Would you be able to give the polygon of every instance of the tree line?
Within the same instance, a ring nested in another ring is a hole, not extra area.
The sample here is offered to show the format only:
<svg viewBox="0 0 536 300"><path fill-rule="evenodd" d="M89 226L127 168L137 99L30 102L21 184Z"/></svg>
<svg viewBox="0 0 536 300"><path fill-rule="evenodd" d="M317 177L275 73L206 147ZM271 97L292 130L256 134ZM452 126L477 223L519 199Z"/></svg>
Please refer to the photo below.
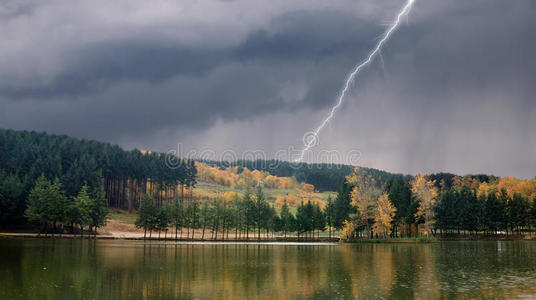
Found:
<svg viewBox="0 0 536 300"><path fill-rule="evenodd" d="M67 231L71 233L79 232L82 236L86 229L96 235L98 228L105 225L108 212L104 189L102 185L98 188L91 188L87 185L83 185L76 196L67 197L60 181L58 178L52 181L47 180L45 176L41 175L37 180L35 185L29 193L27 207L25 211L25 216L29 222L38 225L41 234L50 232L55 233Z"/></svg>
<svg viewBox="0 0 536 300"><path fill-rule="evenodd" d="M196 169L193 161L180 159L175 156L162 153L153 153L136 150L126 151L116 145L90 140L72 138L67 136L33 132L0 129L0 225L20 224L26 222L25 213L30 192L41 175L50 180L59 179L66 197L75 197L84 185L93 190L103 188L108 206L132 210L140 205L143 195L150 194L159 204L172 200L175 195L184 196L184 189L193 187L196 182Z"/></svg>
<svg viewBox="0 0 536 300"><path fill-rule="evenodd" d="M144 238L153 238L153 232L158 232L158 238L167 239L169 230L173 239L230 240L244 240L279 237L287 238L292 235L300 239L311 239L332 226L333 214L333 203L330 199L325 209L321 209L319 205L309 202L300 204L295 210L286 203L278 210L270 203L266 199L263 189L260 185L254 193L247 191L242 195L237 195L228 201L222 199L181 201L176 197L174 201L159 207L150 195L145 195L139 210L137 219L135 223L138 228L144 229Z"/></svg>
<svg viewBox="0 0 536 300"><path fill-rule="evenodd" d="M421 174L414 177L410 176L395 175L383 184L378 183L372 176L362 176L357 169L353 174L347 177L339 189L335 205L335 227L343 231L342 235L346 238L432 236L507 235L519 235L536 231L536 179L527 180L480 175L457 176L445 173L428 175Z"/></svg>

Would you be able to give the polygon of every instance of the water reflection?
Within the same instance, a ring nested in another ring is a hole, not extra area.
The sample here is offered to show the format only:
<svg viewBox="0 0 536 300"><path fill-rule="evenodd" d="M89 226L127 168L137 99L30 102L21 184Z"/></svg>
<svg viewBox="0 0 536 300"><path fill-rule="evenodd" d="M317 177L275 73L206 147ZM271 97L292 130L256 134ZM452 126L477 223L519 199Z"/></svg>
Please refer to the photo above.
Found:
<svg viewBox="0 0 536 300"><path fill-rule="evenodd" d="M435 244L411 245L367 244L345 245L282 245L260 244L149 244L138 242L116 241L15 239L0 239L0 299L156 299L187 298L266 298L285 299L308 298L374 298L395 299L506 298L536 295L536 244L532 242L446 242Z"/></svg>

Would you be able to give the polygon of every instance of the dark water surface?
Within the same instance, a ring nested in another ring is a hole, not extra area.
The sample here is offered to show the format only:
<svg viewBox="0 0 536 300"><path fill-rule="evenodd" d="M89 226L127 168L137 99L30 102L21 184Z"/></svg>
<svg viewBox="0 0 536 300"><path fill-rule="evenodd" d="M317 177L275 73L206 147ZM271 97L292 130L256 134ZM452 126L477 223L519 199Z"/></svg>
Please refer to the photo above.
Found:
<svg viewBox="0 0 536 300"><path fill-rule="evenodd" d="M213 298L284 299L319 298L451 299L536 298L536 242L508 242L486 241L440 242L436 244L313 244L174 244L127 241L0 238L0 299L164 299Z"/></svg>

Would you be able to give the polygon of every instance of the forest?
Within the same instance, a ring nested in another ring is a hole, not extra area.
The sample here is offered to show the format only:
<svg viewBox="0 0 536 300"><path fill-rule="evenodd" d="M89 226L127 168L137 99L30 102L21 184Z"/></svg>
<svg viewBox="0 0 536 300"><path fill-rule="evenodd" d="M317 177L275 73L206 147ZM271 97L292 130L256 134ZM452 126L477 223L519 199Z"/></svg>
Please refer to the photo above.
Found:
<svg viewBox="0 0 536 300"><path fill-rule="evenodd" d="M435 236L447 237L516 235L520 237L534 232L536 228L536 178L529 180L507 177L503 178L483 175L475 175L457 176L445 173L411 176L394 176L384 184L379 184L372 176L360 176L358 171L349 176L341 187L338 198L346 198L342 229L344 238L382 237Z"/></svg>
<svg viewBox="0 0 536 300"><path fill-rule="evenodd" d="M105 224L109 208L120 209L136 216L136 226L152 237L152 232L165 233L174 229L176 236L193 238L193 231L201 232L201 238L223 239L227 238L248 239L255 233L257 238L275 236L306 238L339 235L345 239L413 237L510 236L523 237L536 230L536 180L480 175L459 176L448 173L409 175L393 174L373 169L347 166L336 168L303 164L299 169L287 162L269 161L240 161L235 164L188 160L161 153L136 150L125 151L117 145L44 133L0 129L0 226L32 223L41 231L64 231L75 232L94 231ZM335 192L318 192L333 185L341 177ZM319 187L311 184L323 176L328 179ZM208 186L195 188L198 181ZM318 178L307 182L304 178Z"/></svg>
<svg viewBox="0 0 536 300"><path fill-rule="evenodd" d="M92 190L103 189L108 207L122 208L131 211L140 204L143 195L150 194L159 204L171 199L177 194L184 195L184 189L195 185L196 171L193 161L181 159L167 154L144 152L137 150L126 151L116 145L90 140L78 139L62 135L0 129L0 225L24 223L28 220L24 216L30 191L35 187L39 177L43 176L50 182L59 181L63 193L67 199L74 199L85 185Z"/></svg>
<svg viewBox="0 0 536 300"><path fill-rule="evenodd" d="M233 193L220 198L204 199L195 199L181 203L178 199L159 208L151 197L146 197L142 203L136 224L151 236L153 231L166 237L169 230L174 230L175 237L194 239L194 231L202 231L195 236L203 240L242 240L275 237L306 239L330 238L336 235L349 240L374 238L381 239L419 237L496 237L507 236L520 238L532 234L536 228L536 180L527 180L476 175L454 176L447 174L418 175L414 177L398 175L381 184L371 176L363 176L357 167L353 173L345 178L334 199L329 196L320 203L304 198L297 204L290 204L287 200L268 202L262 186L258 186L254 189L247 188L244 193Z"/></svg>

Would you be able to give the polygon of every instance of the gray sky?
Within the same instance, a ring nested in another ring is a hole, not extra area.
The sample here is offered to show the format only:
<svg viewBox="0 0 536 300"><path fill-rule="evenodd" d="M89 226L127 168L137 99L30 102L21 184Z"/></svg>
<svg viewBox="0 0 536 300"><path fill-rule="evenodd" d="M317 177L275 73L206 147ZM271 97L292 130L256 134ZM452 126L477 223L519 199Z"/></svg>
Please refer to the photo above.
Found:
<svg viewBox="0 0 536 300"><path fill-rule="evenodd" d="M317 126L333 104L346 76L356 64L363 59L404 4L404 0L324 0L132 1L45 1L3 0L0 6L0 127L44 131L117 143L124 147L168 151L182 144L185 153L192 150L212 150L219 156L226 150L234 150L239 157L244 151L263 150L269 158L278 151L301 147L303 134ZM414 8L382 52L382 60L378 59L358 77L343 107L320 136L320 143L313 151L336 150L344 163L351 150L360 152L358 164L390 171L415 174L419 172L490 173L501 176L535 177L536 173L536 39L535 0L416 0Z"/></svg>

